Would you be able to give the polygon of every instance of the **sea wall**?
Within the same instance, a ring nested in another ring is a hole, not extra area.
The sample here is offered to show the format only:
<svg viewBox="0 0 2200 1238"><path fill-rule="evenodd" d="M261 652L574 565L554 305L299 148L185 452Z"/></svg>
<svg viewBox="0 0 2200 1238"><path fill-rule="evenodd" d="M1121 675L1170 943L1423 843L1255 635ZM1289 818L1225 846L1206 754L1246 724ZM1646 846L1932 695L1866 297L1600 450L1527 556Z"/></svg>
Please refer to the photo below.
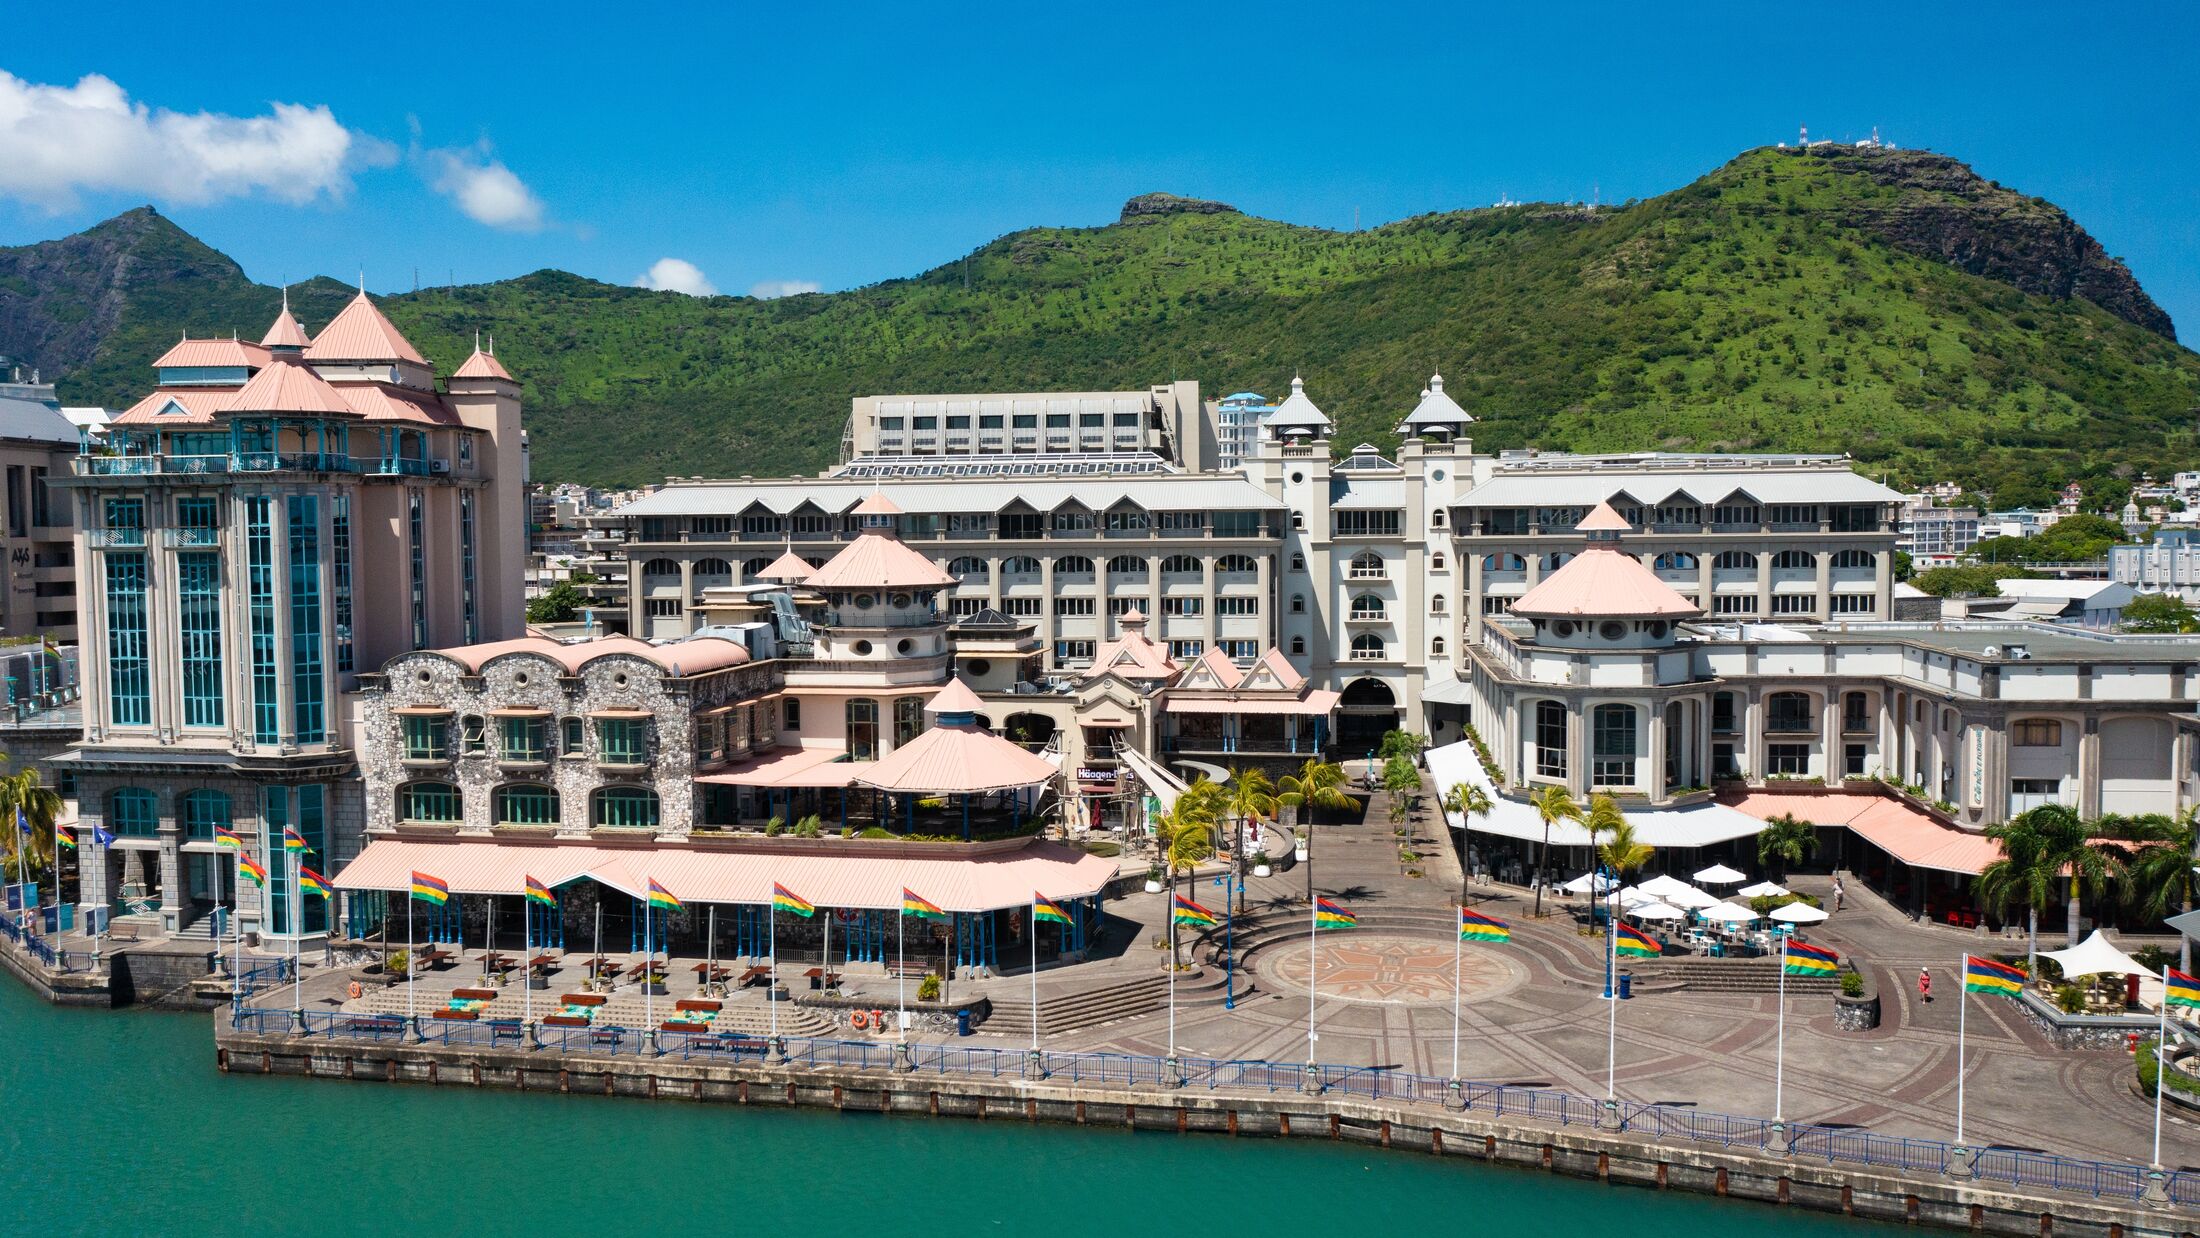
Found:
<svg viewBox="0 0 2200 1238"><path fill-rule="evenodd" d="M1279 1091L1265 1094L1070 1083L1055 1079L983 1078L845 1068L692 1061L666 1057L610 1058L510 1049L302 1039L235 1029L216 1017L216 1061L223 1072L536 1091L776 1107L1093 1125L1185 1133L1329 1139L1645 1187L1755 1200L1865 1218L2027 1238L2188 1238L2200 1232L2200 1216L2188 1211L2009 1189L1943 1175L1908 1174L1699 1144L1662 1143L1640 1133L1576 1126L1549 1128L1494 1115L1336 1095Z"/></svg>

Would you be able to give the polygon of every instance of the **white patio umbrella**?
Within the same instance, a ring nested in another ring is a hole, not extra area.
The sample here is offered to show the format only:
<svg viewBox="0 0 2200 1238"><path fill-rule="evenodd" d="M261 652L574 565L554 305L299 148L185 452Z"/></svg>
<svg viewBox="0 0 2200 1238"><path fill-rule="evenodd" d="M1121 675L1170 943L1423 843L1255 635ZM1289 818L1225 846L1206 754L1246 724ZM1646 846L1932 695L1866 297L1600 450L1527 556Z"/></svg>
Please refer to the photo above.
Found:
<svg viewBox="0 0 2200 1238"><path fill-rule="evenodd" d="M1818 923L1829 918L1829 913L1805 903L1797 902L1784 905L1773 910L1769 915L1772 920L1798 924Z"/></svg>
<svg viewBox="0 0 2200 1238"><path fill-rule="evenodd" d="M2097 928L2078 945L2064 950L2041 952L2043 956L2055 960L2066 977L2099 974L2116 974L2152 976L2156 974L2113 945Z"/></svg>
<svg viewBox="0 0 2200 1238"><path fill-rule="evenodd" d="M1651 901L1626 908L1623 914L1645 920L1678 920L1687 917L1685 911L1662 902Z"/></svg>
<svg viewBox="0 0 2200 1238"><path fill-rule="evenodd" d="M1752 909L1727 902L1721 901L1701 909L1699 914L1707 919L1723 923L1737 923L1754 921L1761 917Z"/></svg>
<svg viewBox="0 0 2200 1238"><path fill-rule="evenodd" d="M1673 896L1685 893L1698 893L1695 889L1687 883L1668 875L1661 875L1640 883L1639 888L1644 892L1669 901Z"/></svg>
<svg viewBox="0 0 2200 1238"><path fill-rule="evenodd" d="M1722 864L1715 865L1695 873L1693 878L1698 882L1710 885L1724 885L1746 880L1746 875Z"/></svg>
<svg viewBox="0 0 2200 1238"><path fill-rule="evenodd" d="M1609 892L1617 883L1615 878L1601 875L1593 873L1585 873L1560 887L1569 893L1586 894L1594 889L1599 892Z"/></svg>
<svg viewBox="0 0 2200 1238"><path fill-rule="evenodd" d="M1788 894L1789 890L1770 881L1762 881L1753 885L1743 888L1736 892L1736 898L1776 897Z"/></svg>
<svg viewBox="0 0 2200 1238"><path fill-rule="evenodd" d="M1684 887L1683 891L1665 895L1662 900L1675 906L1690 909L1698 909L1710 907L1722 901L1706 892L1690 887Z"/></svg>

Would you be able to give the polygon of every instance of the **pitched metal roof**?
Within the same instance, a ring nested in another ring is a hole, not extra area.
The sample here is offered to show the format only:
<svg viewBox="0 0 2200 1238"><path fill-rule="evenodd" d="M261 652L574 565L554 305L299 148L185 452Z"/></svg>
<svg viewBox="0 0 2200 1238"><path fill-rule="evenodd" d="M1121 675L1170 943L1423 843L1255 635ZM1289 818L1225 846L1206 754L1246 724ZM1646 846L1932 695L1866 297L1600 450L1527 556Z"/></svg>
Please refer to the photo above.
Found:
<svg viewBox="0 0 2200 1238"><path fill-rule="evenodd" d="M1402 424L1408 426L1472 423L1475 419L1444 391L1442 376L1433 374L1418 405Z"/></svg>
<svg viewBox="0 0 2200 1238"><path fill-rule="evenodd" d="M386 362L401 361L424 365L428 362L362 291L322 330L304 354L308 360L337 362L354 361Z"/></svg>
<svg viewBox="0 0 2200 1238"><path fill-rule="evenodd" d="M1284 503L1240 476L1172 476L1102 477L1049 480L1018 478L874 482L870 480L796 479L672 484L615 510L614 516L736 515L756 505L783 516L808 501L826 513L846 513L877 489L890 495L909 514L995 511L1019 499L1037 511L1050 511L1070 501L1099 512L1126 501L1150 510L1228 510L1281 511Z"/></svg>
<svg viewBox="0 0 2200 1238"><path fill-rule="evenodd" d="M1702 504L1716 504L1738 494L1762 503L1876 503L1900 501L1900 493L1847 469L1713 469L1687 471L1659 469L1636 472L1501 472L1455 501L1456 506L1481 507L1592 506L1623 494L1643 504L1658 504L1675 497Z"/></svg>
<svg viewBox="0 0 2200 1238"><path fill-rule="evenodd" d="M56 406L40 401L17 397L0 396L0 439L23 440L71 444L78 443L80 436L77 428L64 417Z"/></svg>

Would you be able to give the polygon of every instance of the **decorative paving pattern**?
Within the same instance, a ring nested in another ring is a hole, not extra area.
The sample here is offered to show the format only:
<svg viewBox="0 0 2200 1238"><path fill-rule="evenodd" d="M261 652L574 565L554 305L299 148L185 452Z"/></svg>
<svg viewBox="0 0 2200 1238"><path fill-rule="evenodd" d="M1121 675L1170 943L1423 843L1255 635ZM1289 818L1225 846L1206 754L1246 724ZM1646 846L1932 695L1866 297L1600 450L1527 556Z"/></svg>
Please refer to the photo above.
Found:
<svg viewBox="0 0 2200 1238"><path fill-rule="evenodd" d="M1324 935L1318 946L1318 986L1320 998L1363 1003L1407 1005L1449 1005L1453 996L1454 948L1434 940L1371 933L1345 932ZM1470 1003L1503 995L1522 984L1528 976L1518 965L1487 948L1465 950L1458 982L1463 999ZM1303 940L1263 948L1257 964L1258 972L1273 991L1307 992L1309 943Z"/></svg>

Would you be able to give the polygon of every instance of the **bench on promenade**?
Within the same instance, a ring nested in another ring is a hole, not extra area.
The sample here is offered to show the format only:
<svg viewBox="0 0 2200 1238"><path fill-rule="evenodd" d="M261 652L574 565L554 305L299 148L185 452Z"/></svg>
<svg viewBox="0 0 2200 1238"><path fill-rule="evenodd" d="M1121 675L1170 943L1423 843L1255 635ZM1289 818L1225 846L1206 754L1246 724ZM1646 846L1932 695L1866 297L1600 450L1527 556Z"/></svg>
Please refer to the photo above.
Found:
<svg viewBox="0 0 2200 1238"><path fill-rule="evenodd" d="M542 1020L544 1026L567 1028L587 1028L592 1025L588 1019L580 1017L560 1014L547 1016Z"/></svg>
<svg viewBox="0 0 2200 1238"><path fill-rule="evenodd" d="M682 1011L717 1012L723 1008L723 1003L717 1000L705 999L679 999L675 1004L675 1010Z"/></svg>
<svg viewBox="0 0 2200 1238"><path fill-rule="evenodd" d="M592 994L567 994L560 997L561 1002L568 1005L592 1007L604 1005L607 1000L606 995Z"/></svg>

